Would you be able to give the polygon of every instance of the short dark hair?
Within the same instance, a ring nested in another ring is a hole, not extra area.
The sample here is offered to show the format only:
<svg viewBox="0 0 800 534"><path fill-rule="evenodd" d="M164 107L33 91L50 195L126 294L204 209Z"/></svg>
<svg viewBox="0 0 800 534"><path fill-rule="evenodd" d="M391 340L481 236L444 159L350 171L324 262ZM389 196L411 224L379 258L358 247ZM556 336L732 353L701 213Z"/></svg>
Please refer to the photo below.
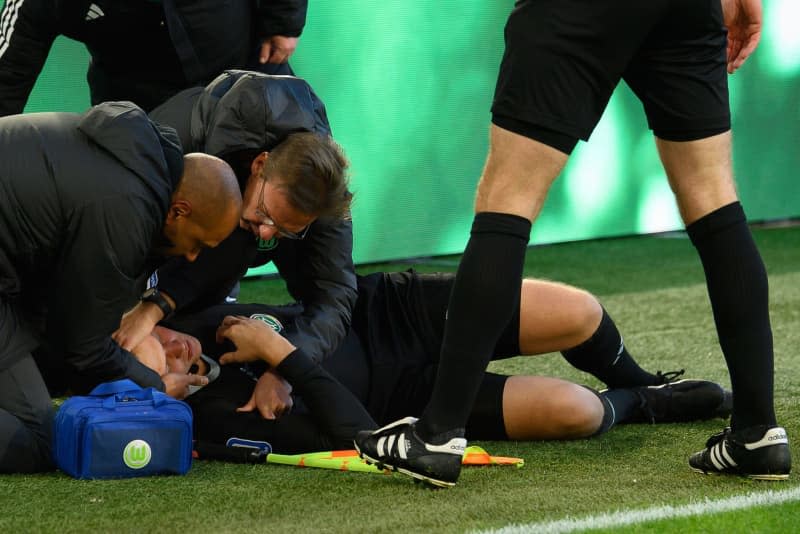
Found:
<svg viewBox="0 0 800 534"><path fill-rule="evenodd" d="M262 179L273 180L276 186L286 192L289 202L298 210L309 215L344 218L348 216L353 194L349 191L349 178L347 172L349 164L338 144L331 137L308 132L299 132L291 134L270 152L262 173Z"/></svg>

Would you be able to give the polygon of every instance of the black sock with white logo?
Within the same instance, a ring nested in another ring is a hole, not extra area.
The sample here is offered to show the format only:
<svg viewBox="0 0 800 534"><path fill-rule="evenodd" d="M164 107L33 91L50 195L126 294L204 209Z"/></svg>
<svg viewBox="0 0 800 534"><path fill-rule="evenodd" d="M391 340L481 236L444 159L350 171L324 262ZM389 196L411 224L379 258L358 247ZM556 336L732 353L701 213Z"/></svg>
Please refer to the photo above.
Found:
<svg viewBox="0 0 800 534"><path fill-rule="evenodd" d="M586 437L595 437L605 433L617 424L617 416L615 407L607 397L605 392L600 392L588 386L584 385L583 387L595 394L601 402L604 411L602 420L599 428L594 433Z"/></svg>
<svg viewBox="0 0 800 534"><path fill-rule="evenodd" d="M654 385L662 383L658 377L642 369L628 352L624 344L623 339L614 322L604 308L600 324L594 334L587 340L575 347L561 352L565 359L576 368L591 374L603 382L610 388L617 388Z"/></svg>
<svg viewBox="0 0 800 534"><path fill-rule="evenodd" d="M417 425L417 433L426 441L451 429L465 427L487 365L500 335L519 305L524 260L532 223L523 217L502 213L482 212L475 216L469 241L460 263L451 293L437 376L431 398Z"/></svg>
<svg viewBox="0 0 800 534"><path fill-rule="evenodd" d="M739 202L734 202L704 216L687 227L687 232L701 259L720 345L728 366L734 399L731 426L732 430L760 425L774 426L776 422L773 401L773 345L768 306L768 282L765 268L747 223L744 212Z"/></svg>
<svg viewBox="0 0 800 534"><path fill-rule="evenodd" d="M620 389L610 389L600 392L599 396L609 404L614 416L614 424L624 424L635 415L639 413L641 405L641 397L630 388L622 388Z"/></svg>

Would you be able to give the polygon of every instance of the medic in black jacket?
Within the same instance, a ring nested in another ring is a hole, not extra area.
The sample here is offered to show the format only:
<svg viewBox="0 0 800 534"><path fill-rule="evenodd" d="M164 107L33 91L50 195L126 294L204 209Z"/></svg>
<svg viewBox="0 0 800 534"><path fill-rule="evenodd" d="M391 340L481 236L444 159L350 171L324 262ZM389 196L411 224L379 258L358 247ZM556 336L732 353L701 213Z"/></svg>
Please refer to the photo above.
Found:
<svg viewBox="0 0 800 534"><path fill-rule="evenodd" d="M186 151L201 151L218 156L231 164L239 179L245 203L242 224L220 247L205 252L192 264L177 258L157 271L157 287L177 313L195 311L221 302L249 268L273 261L293 298L304 304L304 313L285 334L314 360L324 359L344 338L356 298L356 283L352 258L352 224L347 213L342 216L318 217L316 213L300 213L307 225L295 228L303 239L287 238L282 228L265 240L264 224L248 222L248 201L255 195L261 203L271 192L263 190L261 177L252 169L258 162L284 145L289 134L297 132L312 132L333 146L333 153L325 154L340 160L330 163L342 176L333 179L342 189L341 204L350 205L344 174L346 162L329 137L330 132L324 106L307 83L301 79L288 76L275 77L249 71L227 71L206 87L183 91L152 112L151 117L158 122L176 128ZM125 347L133 348L165 314L144 302L126 319L116 337ZM273 197L270 214L278 225L286 221L278 220ZM299 180L316 182L316 169Z"/></svg>
<svg viewBox="0 0 800 534"><path fill-rule="evenodd" d="M93 104L114 100L130 100L146 110L150 110L184 88L210 83L223 69L246 68L277 74L292 74L286 61L294 50L305 23L308 0L135 0L6 0L0 17L0 116L21 113L57 36L65 36L85 44L91 56L87 77Z"/></svg>
<svg viewBox="0 0 800 534"><path fill-rule="evenodd" d="M41 113L0 118L0 338L0 472L34 471L48 468L51 401L32 356L33 350L46 343L49 357L65 363L90 385L127 377L144 386L152 386L179 397L185 395L192 381L173 374L160 378L110 338L124 311L134 304L149 275L165 256L180 255L193 260L202 249L217 246L235 227L241 208L241 198L232 169L223 160L203 154L183 155L174 130L154 124L141 109L126 101L99 105L81 115L72 113Z"/></svg>

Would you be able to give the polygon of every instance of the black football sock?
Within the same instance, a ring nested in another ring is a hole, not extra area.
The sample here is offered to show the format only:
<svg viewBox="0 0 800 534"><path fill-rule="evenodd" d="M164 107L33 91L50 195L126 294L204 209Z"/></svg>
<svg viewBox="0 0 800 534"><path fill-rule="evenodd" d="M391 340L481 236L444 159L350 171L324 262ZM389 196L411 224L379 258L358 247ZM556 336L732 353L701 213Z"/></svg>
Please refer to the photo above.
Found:
<svg viewBox="0 0 800 534"><path fill-rule="evenodd" d="M603 382L610 388L616 388L655 385L659 384L663 381L656 375L651 374L640 367L626 349L622 337L613 321L604 308L600 324L594 334L587 340L575 347L561 352L565 359L573 366L578 369L591 374Z"/></svg>
<svg viewBox="0 0 800 534"><path fill-rule="evenodd" d="M599 395L609 403L614 414L614 424L624 424L640 411L642 402L641 398L633 389L627 388L611 389L600 392Z"/></svg>
<svg viewBox="0 0 800 534"><path fill-rule="evenodd" d="M469 241L459 265L449 302L438 372L430 400L416 427L419 435L427 441L434 440L435 436L457 428L464 428L471 410L487 365L500 335L519 305L524 258L530 235L531 223L525 218L504 213L482 212L475 216Z"/></svg>
<svg viewBox="0 0 800 534"><path fill-rule="evenodd" d="M773 345L768 306L768 282L765 267L753 239L740 203L735 201L703 217L686 227L688 234L699 255L705 272L706 282L720 345L728 367L734 399L731 426L733 430L759 425L775 425L773 389Z"/></svg>

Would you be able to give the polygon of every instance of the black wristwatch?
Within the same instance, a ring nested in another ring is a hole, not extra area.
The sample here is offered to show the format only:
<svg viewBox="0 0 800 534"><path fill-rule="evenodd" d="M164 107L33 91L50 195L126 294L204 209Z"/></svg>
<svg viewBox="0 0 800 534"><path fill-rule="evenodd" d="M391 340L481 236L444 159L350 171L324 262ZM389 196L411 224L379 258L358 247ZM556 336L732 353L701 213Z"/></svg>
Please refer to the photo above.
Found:
<svg viewBox="0 0 800 534"><path fill-rule="evenodd" d="M141 295L140 300L144 302L148 302L156 304L164 314L163 319L167 319L174 311L171 305L157 287L152 287L148 289Z"/></svg>

